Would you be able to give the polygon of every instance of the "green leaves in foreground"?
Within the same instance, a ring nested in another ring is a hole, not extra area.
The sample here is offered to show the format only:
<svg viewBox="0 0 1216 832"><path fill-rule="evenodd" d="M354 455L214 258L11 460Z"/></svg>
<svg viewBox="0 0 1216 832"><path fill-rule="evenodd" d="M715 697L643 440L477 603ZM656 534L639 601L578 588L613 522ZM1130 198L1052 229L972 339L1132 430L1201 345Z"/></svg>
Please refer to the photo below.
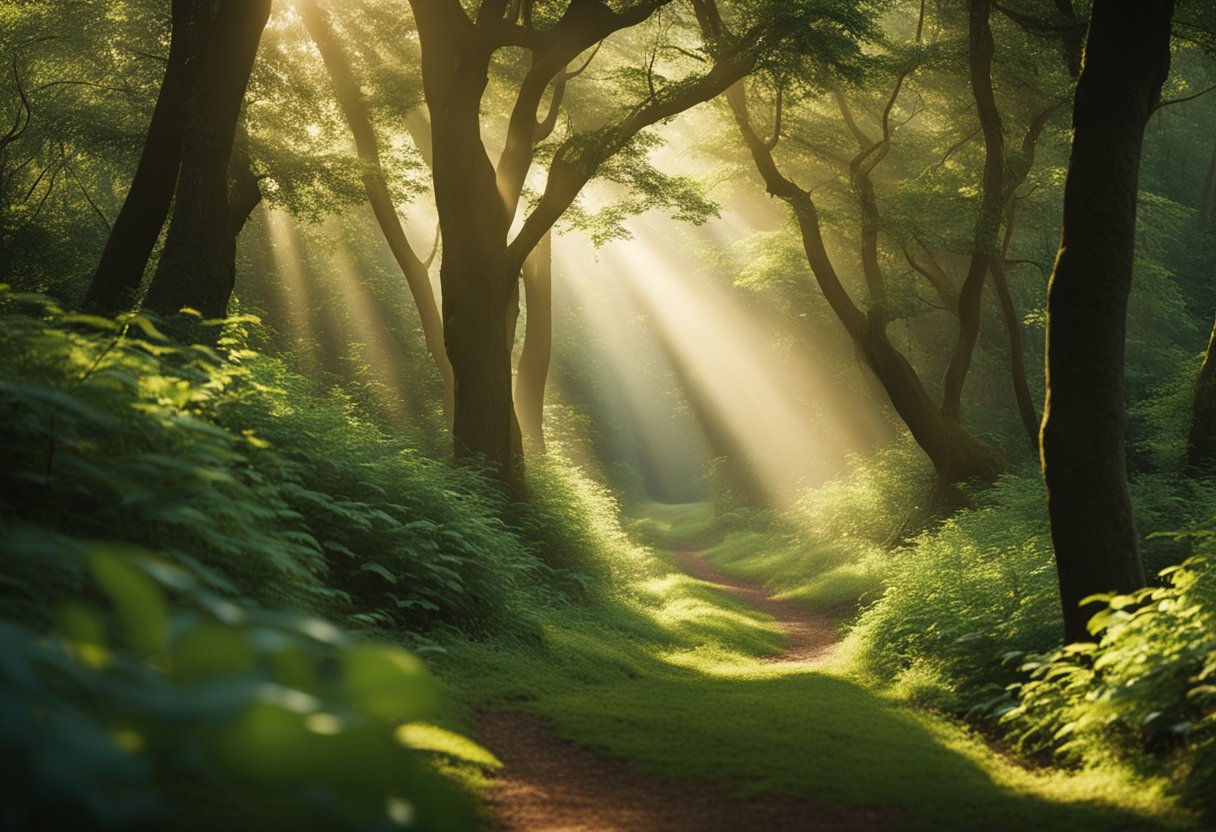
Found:
<svg viewBox="0 0 1216 832"><path fill-rule="evenodd" d="M1212 816L1216 814L1216 573L1210 556L1198 556L1161 572L1168 585L1145 589L1133 594L1101 597L1107 605L1092 618L1089 629L1098 639L1097 643L1070 645L1025 665L1032 678L1018 688L1020 703L1003 718L1014 737L1025 749L1054 751L1070 759L1096 764L1111 756L1130 758L1147 753L1175 776L1193 805ZM1210 546L1210 532L1196 534Z"/></svg>
<svg viewBox="0 0 1216 832"><path fill-rule="evenodd" d="M323 620L239 606L209 594L190 575L130 547L92 545L88 562L97 588L108 603L103 608L75 600L60 607L61 624L50 638L15 624L0 623L0 739L14 773L0 784L0 824L6 829L63 828L268 828L369 830L468 828L471 821L461 801L393 728L404 722L433 718L440 701L435 683L418 658L393 646L355 642Z"/></svg>

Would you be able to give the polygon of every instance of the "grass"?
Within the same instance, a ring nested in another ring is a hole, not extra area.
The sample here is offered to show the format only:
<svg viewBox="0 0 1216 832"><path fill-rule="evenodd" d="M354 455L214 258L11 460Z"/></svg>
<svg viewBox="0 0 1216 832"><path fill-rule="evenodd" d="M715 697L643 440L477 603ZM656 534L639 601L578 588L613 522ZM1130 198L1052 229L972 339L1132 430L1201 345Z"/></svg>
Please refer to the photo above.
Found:
<svg viewBox="0 0 1216 832"><path fill-rule="evenodd" d="M832 806L892 808L899 829L1158 829L1185 823L1157 783L1132 783L1116 771L1034 774L1002 760L971 734L942 719L910 709L859 682L845 658L832 665L803 666L759 663L756 658L779 651L783 638L770 619L706 584L679 573L660 554L634 547L636 583L594 606L557 608L543 614L541 645L455 642L437 666L456 706L448 718L466 728L477 708L521 710L541 716L556 734L632 764L641 771L658 778L725 785L740 796L789 795ZM707 533L704 506L681 511L667 507L642 522L650 532L665 532L678 546Z"/></svg>

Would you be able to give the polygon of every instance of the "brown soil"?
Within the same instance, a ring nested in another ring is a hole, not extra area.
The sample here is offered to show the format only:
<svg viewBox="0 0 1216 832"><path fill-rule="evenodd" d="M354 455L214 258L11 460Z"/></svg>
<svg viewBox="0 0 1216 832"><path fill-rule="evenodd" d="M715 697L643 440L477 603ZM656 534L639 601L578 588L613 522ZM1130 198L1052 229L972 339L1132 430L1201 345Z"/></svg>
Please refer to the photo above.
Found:
<svg viewBox="0 0 1216 832"><path fill-rule="evenodd" d="M761 585L728 577L707 562L694 550L674 550L673 554L679 566L689 575L714 585L760 611L773 617L787 637L787 645L781 654L761 660L773 663L801 663L826 660L833 655L839 640L837 623L848 611L831 612L811 611L793 602L773 599Z"/></svg>
<svg viewBox="0 0 1216 832"><path fill-rule="evenodd" d="M643 776L621 761L606 759L578 745L553 736L536 717L513 712L485 711L477 717L477 738L504 764L487 799L493 819L504 832L617 832L746 832L753 829L768 832L863 832L886 829L891 816L889 811L826 808L788 797L744 801L730 798L730 788L709 784L678 784ZM760 586L728 579L692 551L674 552L681 568L696 578L710 582L774 617L790 639L786 651L768 661L805 663L830 657L837 639L834 616L809 612L791 603L770 599Z"/></svg>

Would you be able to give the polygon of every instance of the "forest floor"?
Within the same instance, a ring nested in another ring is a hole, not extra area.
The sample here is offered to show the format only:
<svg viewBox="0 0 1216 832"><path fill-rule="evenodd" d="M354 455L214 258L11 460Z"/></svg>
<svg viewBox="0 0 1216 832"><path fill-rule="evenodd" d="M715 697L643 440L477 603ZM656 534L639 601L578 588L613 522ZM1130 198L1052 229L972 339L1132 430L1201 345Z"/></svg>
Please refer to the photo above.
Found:
<svg viewBox="0 0 1216 832"><path fill-rule="evenodd" d="M619 761L608 759L576 744L553 736L536 717L514 711L481 711L476 724L477 738L504 764L487 798L493 817L504 832L651 830L658 832L729 832L740 830L884 830L889 812L880 810L825 808L795 799L731 799L728 790L713 784L680 784L642 775ZM830 657L839 641L838 614L809 610L792 602L774 599L759 585L730 578L706 562L698 550L676 549L672 552L681 570L771 616L787 639L785 650L761 660L773 664L811 666Z"/></svg>
<svg viewBox="0 0 1216 832"><path fill-rule="evenodd" d="M1161 830L1186 826L1160 792L1104 773L1028 770L996 753L978 736L948 719L914 708L868 681L838 637L850 609L810 609L798 602L774 598L762 587L718 570L737 571L712 547L702 552L685 510L671 508L646 533L668 551L659 564L641 554L638 569L625 564L616 579L633 587L620 596L546 611L533 638L452 645L439 670L460 708L452 717L453 728L470 732L497 760L468 781L486 798L487 822L509 832L741 830L1086 830Z"/></svg>

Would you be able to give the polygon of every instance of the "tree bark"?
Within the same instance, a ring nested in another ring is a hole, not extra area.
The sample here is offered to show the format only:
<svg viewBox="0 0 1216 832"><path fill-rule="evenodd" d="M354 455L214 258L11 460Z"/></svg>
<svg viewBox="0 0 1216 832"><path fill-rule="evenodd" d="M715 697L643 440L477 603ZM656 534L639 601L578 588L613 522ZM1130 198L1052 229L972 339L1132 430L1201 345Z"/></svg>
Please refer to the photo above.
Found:
<svg viewBox="0 0 1216 832"><path fill-rule="evenodd" d="M552 350L552 243L551 233L544 236L523 271L526 311L524 342L518 363L515 387L515 408L522 435L540 451L546 450L543 423L544 397Z"/></svg>
<svg viewBox="0 0 1216 832"><path fill-rule="evenodd" d="M1022 424L1033 450L1037 452L1039 419L1027 380L1022 324L1018 316L1006 274L1003 258L997 257L990 262L990 272L1000 303L1002 316L1009 339L1010 349L1010 369L1015 398Z"/></svg>
<svg viewBox="0 0 1216 832"><path fill-rule="evenodd" d="M224 0L216 15L210 48L191 106L184 138L173 212L160 261L144 300L144 307L161 314L172 314L187 306L212 319L225 316L235 281L235 241L232 231L227 174L239 115L262 32L269 17L271 0Z"/></svg>
<svg viewBox="0 0 1216 832"><path fill-rule="evenodd" d="M251 215L263 198L259 177L254 169L251 153L249 137L242 117L238 124L229 166L229 206L230 226L233 237L238 237Z"/></svg>
<svg viewBox="0 0 1216 832"><path fill-rule="evenodd" d="M324 12L314 0L300 0L296 5L326 67L338 101L352 133L357 154L366 167L362 178L366 194L382 233L407 283L421 322L426 347L443 381L445 419L451 427L454 390L453 370L445 349L443 323L430 281L429 270L409 242L396 209L381 165L378 140L364 99L347 57Z"/></svg>
<svg viewBox="0 0 1216 832"><path fill-rule="evenodd" d="M188 117L188 105L205 63L210 24L209 4L203 0L173 0L171 9L172 25L170 45L166 68L136 171L122 208L114 222L98 265L82 302L85 308L111 314L131 308L135 304L147 264L169 212L181 162L183 134Z"/></svg>
<svg viewBox="0 0 1216 832"><path fill-rule="evenodd" d="M1089 640L1086 623L1098 605L1081 603L1094 593L1135 591L1145 580L1127 486L1124 439L1125 410L1123 377L1127 302L1133 266L1138 175L1144 128L1169 70L1172 0L1132 5L1116 0L1095 0L1074 104L1072 145L1064 192L1062 240L1047 293L1047 398L1041 436L1041 449L1067 642Z"/></svg>

